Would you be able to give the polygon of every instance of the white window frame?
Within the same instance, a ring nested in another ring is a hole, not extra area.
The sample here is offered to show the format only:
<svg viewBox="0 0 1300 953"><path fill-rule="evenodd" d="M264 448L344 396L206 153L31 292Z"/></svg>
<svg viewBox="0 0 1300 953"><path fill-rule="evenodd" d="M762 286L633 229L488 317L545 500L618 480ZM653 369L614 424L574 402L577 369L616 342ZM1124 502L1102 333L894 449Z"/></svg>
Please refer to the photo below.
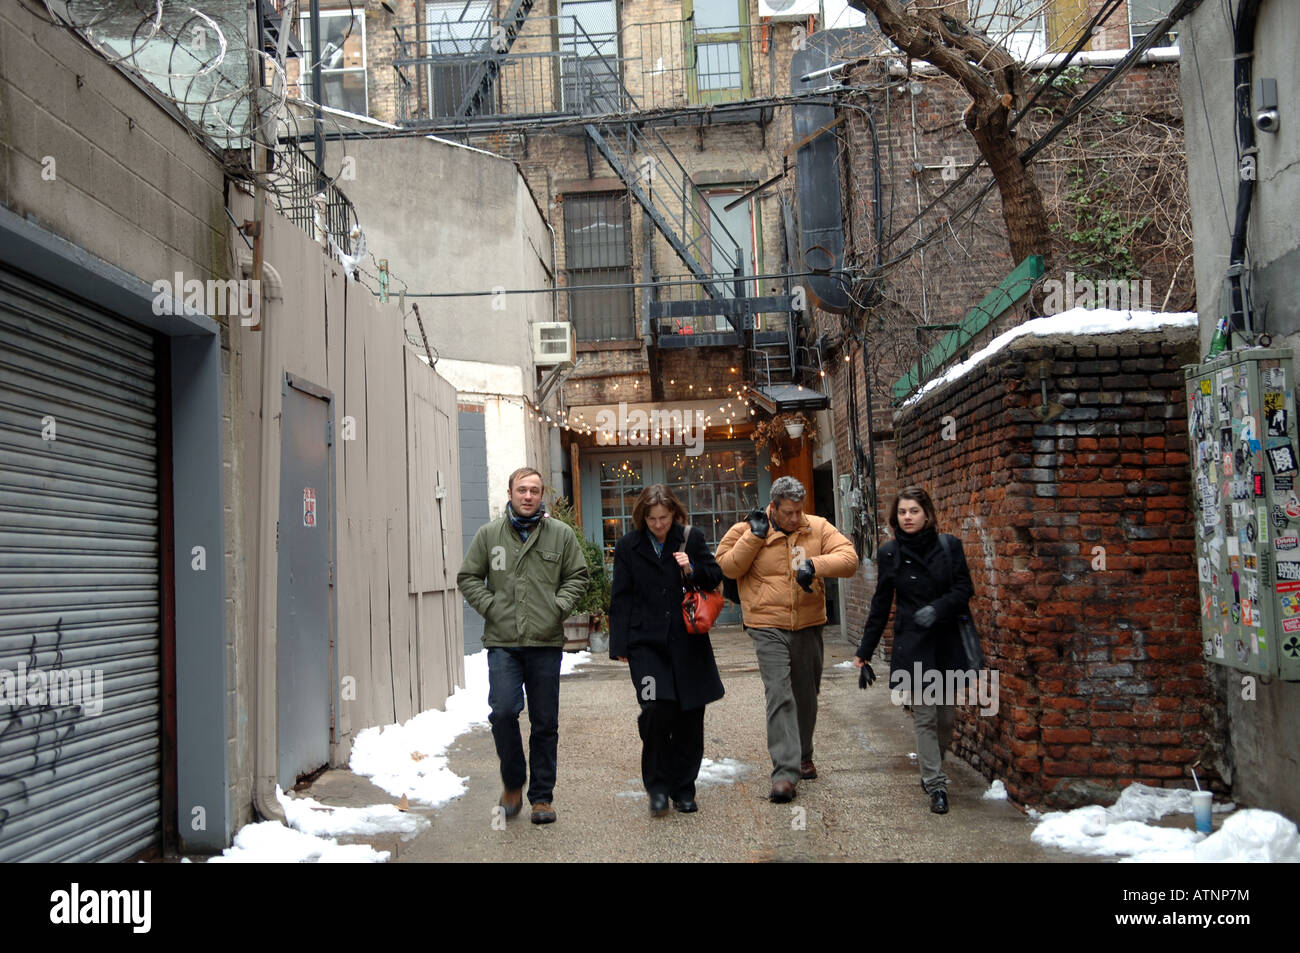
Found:
<svg viewBox="0 0 1300 953"><path fill-rule="evenodd" d="M369 115L368 58L364 7L358 6L353 8L319 10L322 38L326 33L325 26L327 19L351 18L359 25L361 34L361 65L329 68L322 64L322 85L327 76L348 73L361 73L364 104L362 115ZM311 72L303 69L315 63L315 54L311 47L311 18L309 13L299 18L299 35L303 49L298 84L305 98L309 98L312 86ZM343 105L328 102L320 104L343 110Z"/></svg>

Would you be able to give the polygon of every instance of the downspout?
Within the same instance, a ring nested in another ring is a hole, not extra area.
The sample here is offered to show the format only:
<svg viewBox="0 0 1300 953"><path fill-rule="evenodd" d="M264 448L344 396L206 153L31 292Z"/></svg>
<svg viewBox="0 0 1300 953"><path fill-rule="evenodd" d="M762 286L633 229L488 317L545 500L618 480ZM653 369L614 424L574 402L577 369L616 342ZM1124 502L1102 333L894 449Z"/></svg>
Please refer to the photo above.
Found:
<svg viewBox="0 0 1300 953"><path fill-rule="evenodd" d="M278 605L277 574L278 501L282 363L278 326L285 314L281 308L276 315L263 317L261 324L262 343L258 528L257 591L257 610L254 633L254 681L255 707L253 723L254 753L253 806L262 818L286 823L284 813L274 794L278 778L277 643L276 619Z"/></svg>

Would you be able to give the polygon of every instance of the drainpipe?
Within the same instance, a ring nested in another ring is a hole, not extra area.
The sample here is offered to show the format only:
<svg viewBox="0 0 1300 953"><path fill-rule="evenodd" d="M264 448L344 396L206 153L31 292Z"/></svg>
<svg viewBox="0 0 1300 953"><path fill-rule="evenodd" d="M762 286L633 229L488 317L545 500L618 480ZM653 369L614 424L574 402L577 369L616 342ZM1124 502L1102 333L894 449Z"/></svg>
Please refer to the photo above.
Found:
<svg viewBox="0 0 1300 953"><path fill-rule="evenodd" d="M255 705L253 721L254 756L253 805L260 817L285 823L284 813L274 794L278 776L277 649L276 621L278 604L277 581L277 544L279 509L278 501L282 366L281 339L278 326L285 314L284 309L276 309L276 313L263 317L262 324L259 497L258 512L257 607L254 631L254 687Z"/></svg>

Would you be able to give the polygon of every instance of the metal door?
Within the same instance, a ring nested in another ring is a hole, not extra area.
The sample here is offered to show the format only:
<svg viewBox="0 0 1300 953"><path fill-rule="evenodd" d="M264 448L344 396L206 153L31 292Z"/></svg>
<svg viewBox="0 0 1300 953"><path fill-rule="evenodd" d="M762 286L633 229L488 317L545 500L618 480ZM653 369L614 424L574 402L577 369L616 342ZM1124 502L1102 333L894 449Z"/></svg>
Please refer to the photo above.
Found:
<svg viewBox="0 0 1300 953"><path fill-rule="evenodd" d="M278 534L277 685L279 782L283 789L290 789L299 777L327 764L332 723L334 648L333 554L332 409L328 394L288 376L283 389L281 444L280 511Z"/></svg>
<svg viewBox="0 0 1300 953"><path fill-rule="evenodd" d="M0 268L0 861L120 861L159 844L161 812L160 517L158 439L159 417L154 341L149 332ZM206 553L206 571L221 572L221 553Z"/></svg>

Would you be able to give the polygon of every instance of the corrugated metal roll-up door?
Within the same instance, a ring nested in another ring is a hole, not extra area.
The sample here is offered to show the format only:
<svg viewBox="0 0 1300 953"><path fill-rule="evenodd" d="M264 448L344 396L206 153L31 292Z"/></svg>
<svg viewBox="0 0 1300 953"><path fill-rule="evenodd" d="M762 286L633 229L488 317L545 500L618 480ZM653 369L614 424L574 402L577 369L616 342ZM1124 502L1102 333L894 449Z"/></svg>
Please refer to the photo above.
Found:
<svg viewBox="0 0 1300 953"><path fill-rule="evenodd" d="M0 861L119 861L160 843L161 817L160 566L158 423L154 344L150 333L0 268L0 694Z"/></svg>

